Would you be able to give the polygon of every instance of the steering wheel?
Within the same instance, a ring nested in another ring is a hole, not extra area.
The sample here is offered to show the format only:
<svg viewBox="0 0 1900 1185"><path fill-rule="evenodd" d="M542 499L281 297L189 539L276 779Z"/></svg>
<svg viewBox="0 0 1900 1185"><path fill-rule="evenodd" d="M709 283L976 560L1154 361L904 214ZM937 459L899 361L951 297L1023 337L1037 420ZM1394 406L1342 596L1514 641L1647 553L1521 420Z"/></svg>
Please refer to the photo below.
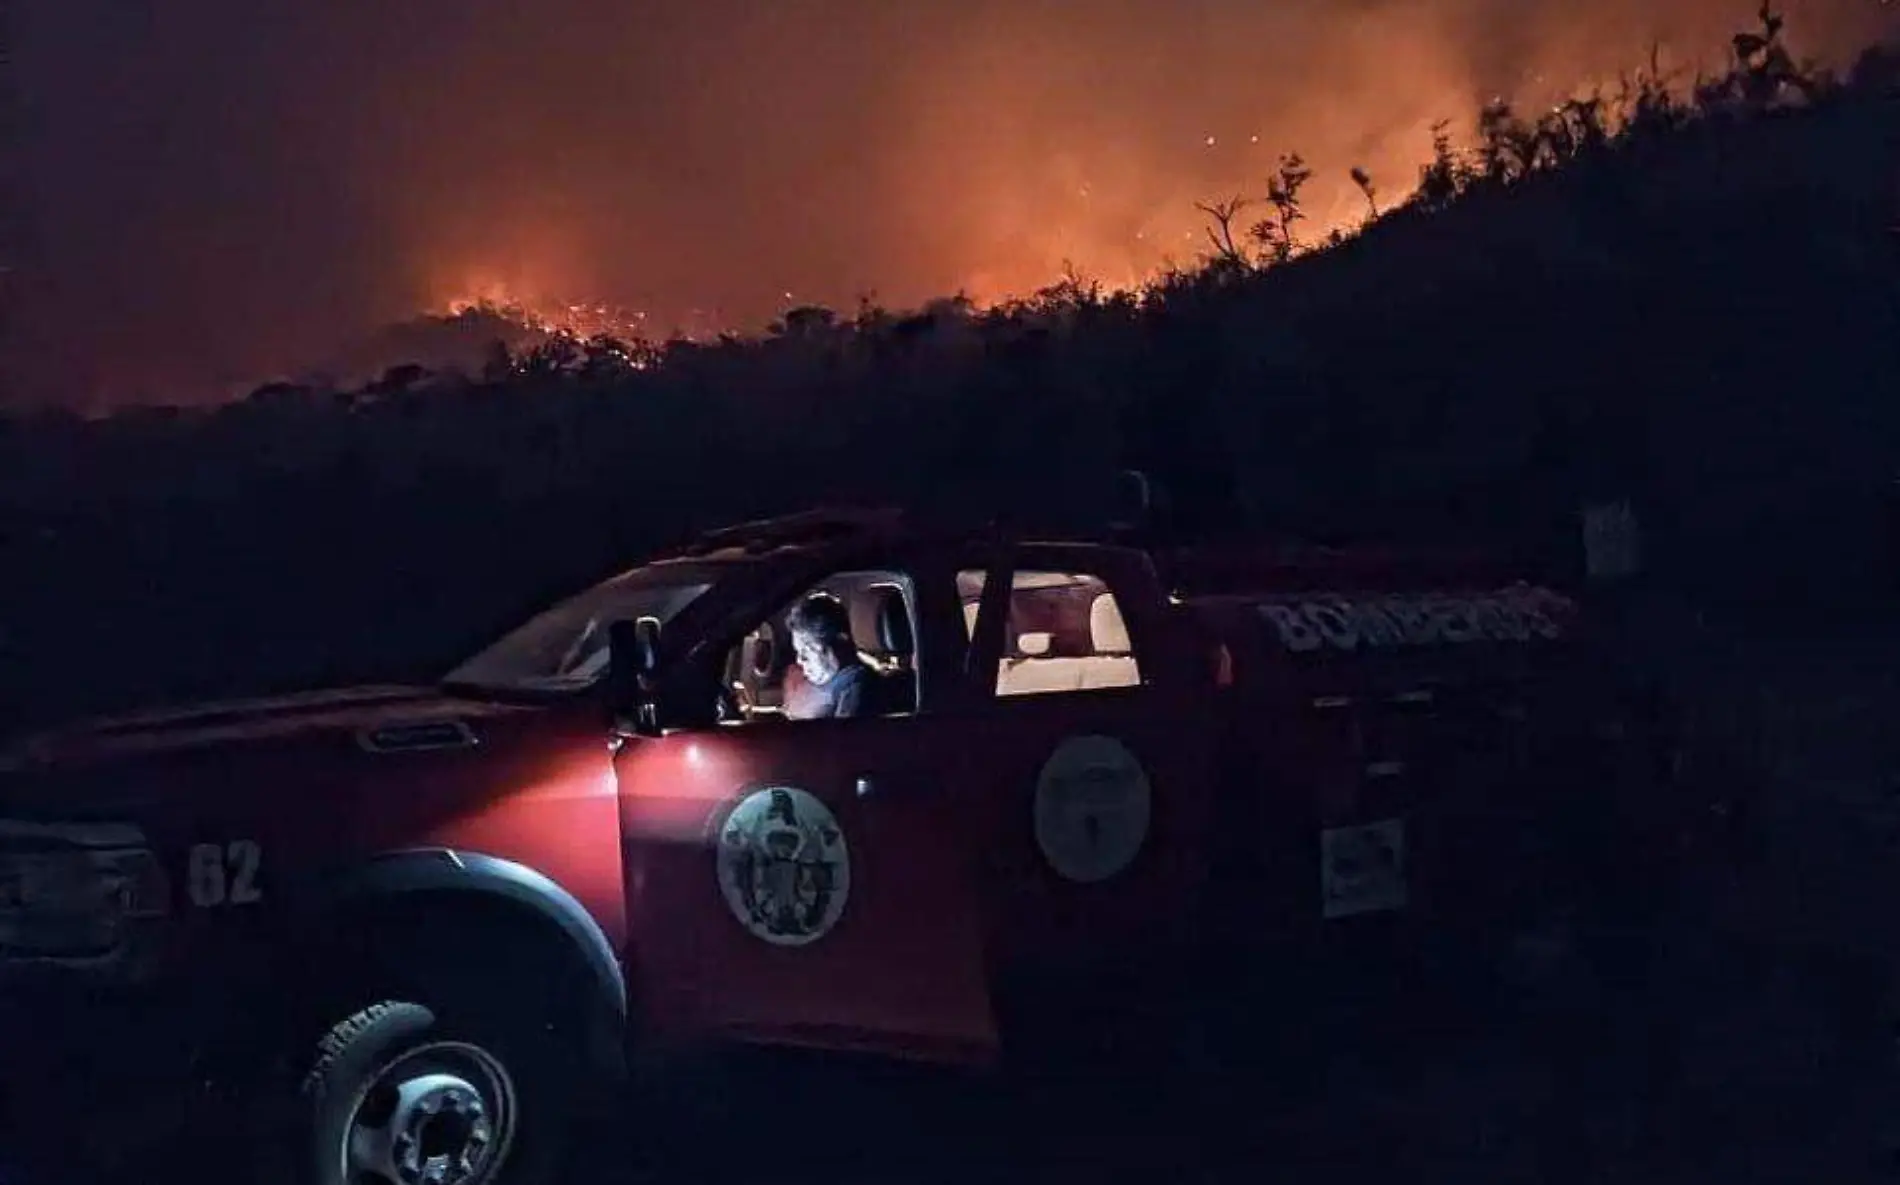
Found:
<svg viewBox="0 0 1900 1185"><path fill-rule="evenodd" d="M742 688L734 688L731 684L721 681L716 694L716 708L718 721L722 723L748 721L750 716Z"/></svg>

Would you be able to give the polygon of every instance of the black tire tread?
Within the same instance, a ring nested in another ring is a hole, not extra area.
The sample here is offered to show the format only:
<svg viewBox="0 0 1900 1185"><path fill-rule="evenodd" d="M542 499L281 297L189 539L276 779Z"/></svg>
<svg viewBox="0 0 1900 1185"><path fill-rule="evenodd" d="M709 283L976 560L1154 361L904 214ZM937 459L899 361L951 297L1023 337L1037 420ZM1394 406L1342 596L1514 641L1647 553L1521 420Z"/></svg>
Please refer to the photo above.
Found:
<svg viewBox="0 0 1900 1185"><path fill-rule="evenodd" d="M332 1069L348 1052L353 1044L387 1017L407 1008L418 1008L422 1006L390 1000L385 1000L370 1005L334 1025L317 1043L317 1057L301 1083L300 1095L314 1102L320 1102L327 1096Z"/></svg>

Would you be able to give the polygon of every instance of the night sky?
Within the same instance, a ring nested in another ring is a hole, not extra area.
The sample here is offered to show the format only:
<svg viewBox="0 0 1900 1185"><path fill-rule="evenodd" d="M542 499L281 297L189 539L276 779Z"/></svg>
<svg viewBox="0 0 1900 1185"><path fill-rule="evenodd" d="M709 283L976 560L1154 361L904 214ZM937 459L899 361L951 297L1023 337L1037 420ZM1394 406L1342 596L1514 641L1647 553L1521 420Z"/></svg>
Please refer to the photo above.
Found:
<svg viewBox="0 0 1900 1185"><path fill-rule="evenodd" d="M1115 283L1198 250L1194 201L1260 189L1277 153L1297 149L1315 166L1314 230L1353 219L1363 207L1345 172L1362 164L1394 199L1415 179L1435 118L1467 119L1481 99L1506 91L1534 100L1641 65L1657 40L1681 66L1716 65L1730 35L1753 19L1746 0L1448 0L1438 3L1361 0L775 0L8 0L20 191L19 306L9 310L5 399L90 406L144 399L206 400L331 356L379 326L462 299L609 300L648 310L658 330L692 317L745 328L793 302L852 306L862 293L898 306L961 288L983 299L1046 283L1067 261ZM1873 0L1807 0L1786 5L1794 47L1819 54L1853 47L1894 26L1896 10Z"/></svg>

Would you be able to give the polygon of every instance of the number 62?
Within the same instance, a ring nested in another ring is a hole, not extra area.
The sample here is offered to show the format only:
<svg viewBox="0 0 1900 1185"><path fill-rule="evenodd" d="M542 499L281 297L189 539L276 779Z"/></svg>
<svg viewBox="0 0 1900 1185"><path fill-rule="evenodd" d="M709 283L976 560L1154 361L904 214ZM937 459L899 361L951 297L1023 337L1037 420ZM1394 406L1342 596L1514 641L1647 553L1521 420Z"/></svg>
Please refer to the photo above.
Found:
<svg viewBox="0 0 1900 1185"><path fill-rule="evenodd" d="M255 840L241 839L224 844L204 843L193 845L188 851L187 888L192 905L200 908L252 904L263 897L257 881L261 860L261 847Z"/></svg>

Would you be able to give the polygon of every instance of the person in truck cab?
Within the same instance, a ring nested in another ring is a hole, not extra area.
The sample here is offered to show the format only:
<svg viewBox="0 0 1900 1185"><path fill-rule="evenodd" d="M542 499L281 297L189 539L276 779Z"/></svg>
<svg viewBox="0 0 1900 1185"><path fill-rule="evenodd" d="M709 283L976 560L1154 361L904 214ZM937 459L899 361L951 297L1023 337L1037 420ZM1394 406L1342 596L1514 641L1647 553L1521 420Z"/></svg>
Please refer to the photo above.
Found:
<svg viewBox="0 0 1900 1185"><path fill-rule="evenodd" d="M851 631L849 613L842 601L830 593L818 592L806 598L785 619L805 686L786 702L786 716L791 719L810 719L862 715L871 675L858 653Z"/></svg>

